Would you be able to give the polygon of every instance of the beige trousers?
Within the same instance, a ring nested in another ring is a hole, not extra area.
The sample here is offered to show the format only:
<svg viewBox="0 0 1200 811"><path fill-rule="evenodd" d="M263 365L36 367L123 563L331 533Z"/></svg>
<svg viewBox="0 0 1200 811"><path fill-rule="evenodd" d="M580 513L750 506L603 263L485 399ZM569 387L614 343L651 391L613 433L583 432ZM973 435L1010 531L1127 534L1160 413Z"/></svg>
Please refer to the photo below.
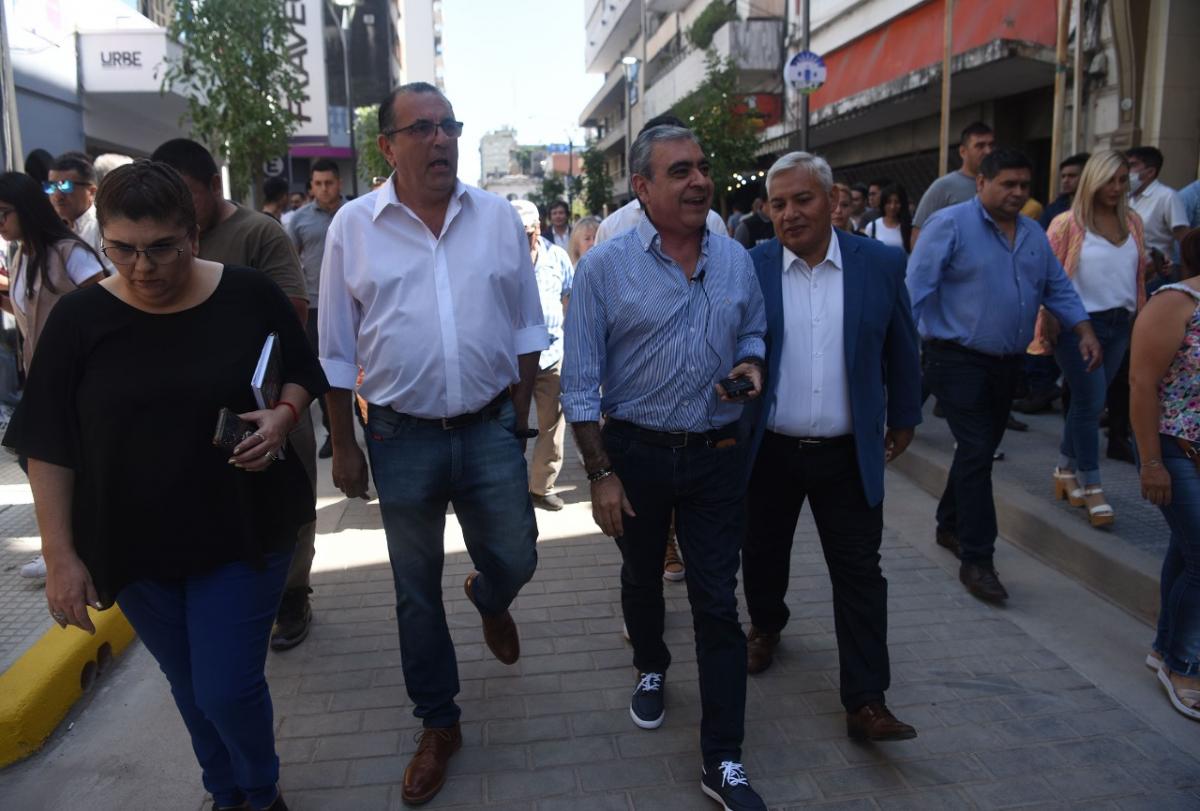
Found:
<svg viewBox="0 0 1200 811"><path fill-rule="evenodd" d="M539 371L535 383L533 399L536 410L539 433L535 441L530 469L529 491L536 495L548 495L552 489L562 466L565 431L565 421L560 400L560 376L561 362L548 369Z"/></svg>

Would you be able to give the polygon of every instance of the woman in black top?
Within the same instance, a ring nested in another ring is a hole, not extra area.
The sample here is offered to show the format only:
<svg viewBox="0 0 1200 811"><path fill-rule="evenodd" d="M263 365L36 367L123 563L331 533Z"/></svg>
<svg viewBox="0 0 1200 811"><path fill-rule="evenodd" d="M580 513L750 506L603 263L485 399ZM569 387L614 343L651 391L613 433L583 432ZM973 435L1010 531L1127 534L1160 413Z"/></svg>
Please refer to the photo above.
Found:
<svg viewBox="0 0 1200 811"><path fill-rule="evenodd" d="M282 451L300 412L329 387L286 297L267 277L250 269L226 267L195 258L196 232L193 201L181 177L164 164L141 161L113 170L101 184L96 202L106 253L119 274L63 298L47 320L23 396L4 441L30 458L30 476L47 568L47 601L56 622L95 632L86 607L104 609L117 602L166 674L217 808L282 809L270 698L264 674L269 633L284 583L298 527L314 518L313 493L295 453ZM250 383L264 340L277 332L282 350L282 391L276 408L257 410ZM222 406L258 428L230 453L212 444L213 432Z"/></svg>

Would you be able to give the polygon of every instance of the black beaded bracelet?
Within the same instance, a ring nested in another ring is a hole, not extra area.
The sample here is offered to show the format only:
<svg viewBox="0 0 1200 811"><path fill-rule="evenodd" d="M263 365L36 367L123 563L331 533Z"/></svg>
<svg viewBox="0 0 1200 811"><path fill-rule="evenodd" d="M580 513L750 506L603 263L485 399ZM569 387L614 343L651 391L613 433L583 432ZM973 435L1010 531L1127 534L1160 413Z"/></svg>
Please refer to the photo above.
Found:
<svg viewBox="0 0 1200 811"><path fill-rule="evenodd" d="M587 475L588 482L595 483L615 474L611 467L607 467L588 474Z"/></svg>

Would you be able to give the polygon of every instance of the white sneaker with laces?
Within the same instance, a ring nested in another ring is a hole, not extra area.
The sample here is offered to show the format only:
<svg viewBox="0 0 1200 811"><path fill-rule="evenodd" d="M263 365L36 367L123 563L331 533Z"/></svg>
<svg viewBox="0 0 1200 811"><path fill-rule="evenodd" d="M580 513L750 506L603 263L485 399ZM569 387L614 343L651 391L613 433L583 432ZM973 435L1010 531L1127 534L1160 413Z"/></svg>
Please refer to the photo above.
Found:
<svg viewBox="0 0 1200 811"><path fill-rule="evenodd" d="M33 560L21 567L20 571L20 575L25 578L34 579L45 579L47 575L46 565L43 556L39 555Z"/></svg>

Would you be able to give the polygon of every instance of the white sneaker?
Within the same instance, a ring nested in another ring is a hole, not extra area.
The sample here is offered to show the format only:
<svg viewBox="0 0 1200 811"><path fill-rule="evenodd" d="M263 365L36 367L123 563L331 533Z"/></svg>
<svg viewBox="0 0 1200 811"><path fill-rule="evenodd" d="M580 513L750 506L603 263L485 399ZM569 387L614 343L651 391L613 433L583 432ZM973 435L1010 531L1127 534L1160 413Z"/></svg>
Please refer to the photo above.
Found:
<svg viewBox="0 0 1200 811"><path fill-rule="evenodd" d="M45 579L47 575L46 565L43 556L39 555L33 560L21 567L20 571L20 575L25 578L36 579Z"/></svg>

